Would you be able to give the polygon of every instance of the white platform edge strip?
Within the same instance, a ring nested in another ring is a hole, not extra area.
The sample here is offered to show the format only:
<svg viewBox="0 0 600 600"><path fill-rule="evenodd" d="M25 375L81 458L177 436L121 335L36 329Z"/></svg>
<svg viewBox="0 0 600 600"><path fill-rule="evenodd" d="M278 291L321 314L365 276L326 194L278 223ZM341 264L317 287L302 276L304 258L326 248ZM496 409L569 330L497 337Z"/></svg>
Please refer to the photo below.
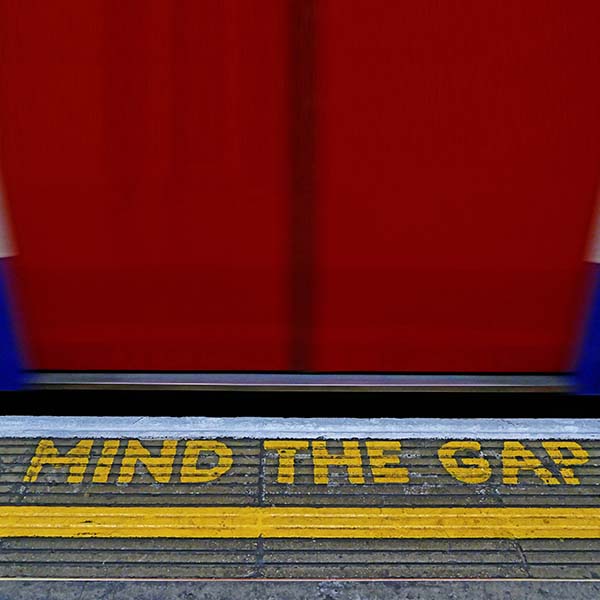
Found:
<svg viewBox="0 0 600 600"><path fill-rule="evenodd" d="M163 439L234 438L267 439L272 438L303 439L403 439L490 439L550 439L565 440L600 439L600 419L484 419L382 418L374 419L340 418L186 417L97 417L79 416L65 417L43 416L3 416L0 420L0 438L115 438Z"/></svg>

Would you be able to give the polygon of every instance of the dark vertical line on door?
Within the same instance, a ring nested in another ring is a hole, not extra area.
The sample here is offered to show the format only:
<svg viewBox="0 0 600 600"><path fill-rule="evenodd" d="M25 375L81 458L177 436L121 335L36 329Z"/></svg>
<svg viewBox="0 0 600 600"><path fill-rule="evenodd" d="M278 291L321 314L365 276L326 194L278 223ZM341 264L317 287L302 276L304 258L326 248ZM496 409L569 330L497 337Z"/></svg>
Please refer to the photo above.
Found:
<svg viewBox="0 0 600 600"><path fill-rule="evenodd" d="M290 117L291 205L290 223L291 261L291 369L298 371L308 371L311 367L312 332L314 321L315 247L315 194L316 190L315 171L316 146L315 91L316 43L316 0L289 0L290 46L289 85Z"/></svg>

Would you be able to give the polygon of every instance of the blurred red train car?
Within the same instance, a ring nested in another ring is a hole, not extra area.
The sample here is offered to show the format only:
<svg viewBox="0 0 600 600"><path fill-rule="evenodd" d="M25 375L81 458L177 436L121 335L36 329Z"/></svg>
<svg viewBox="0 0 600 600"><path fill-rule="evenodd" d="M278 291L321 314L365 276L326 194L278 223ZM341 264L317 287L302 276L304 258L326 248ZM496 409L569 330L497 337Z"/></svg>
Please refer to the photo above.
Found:
<svg viewBox="0 0 600 600"><path fill-rule="evenodd" d="M600 3L594 0L567 3L560 0L465 0L461 2L370 0L209 1L115 0L0 0L0 163L18 247L17 279L31 368L53 370L496 372L557 372L569 370L583 289L583 259L600 176Z"/></svg>

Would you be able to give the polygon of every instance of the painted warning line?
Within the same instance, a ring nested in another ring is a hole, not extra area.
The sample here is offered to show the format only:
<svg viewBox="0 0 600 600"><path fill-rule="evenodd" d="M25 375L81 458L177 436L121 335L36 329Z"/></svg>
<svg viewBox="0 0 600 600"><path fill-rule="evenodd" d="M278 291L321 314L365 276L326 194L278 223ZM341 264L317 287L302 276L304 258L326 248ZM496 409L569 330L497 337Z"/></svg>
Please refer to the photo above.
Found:
<svg viewBox="0 0 600 600"><path fill-rule="evenodd" d="M411 437L398 421L393 428L380 424L363 438L359 422L332 432L314 423L313 435L298 427L294 435L242 436L178 426L177 432L152 426L140 432L129 422L126 429L107 431L97 419L76 432L46 427L42 436L16 435L0 438L0 576L129 577L371 577L564 576L596 577L600 542L600 450L600 425L564 422L541 440L538 431L503 422L479 431L435 430L430 437Z"/></svg>
<svg viewBox="0 0 600 600"><path fill-rule="evenodd" d="M57 469L67 470L66 483L81 484L86 477L91 484L107 484L111 476L119 484L128 484L134 480L139 467L143 467L156 483L205 484L219 480L228 474L236 461L245 458L234 456L234 450L227 442L219 440L182 440L170 439L155 441L153 449L138 440L104 440L84 439L71 441L72 447L62 448L63 442L50 439L40 439L22 479L23 483L36 483L44 470ZM402 463L401 454L403 448L401 440L340 440L334 442L338 449L333 451L331 440L262 440L262 450L275 458L277 484L295 484L297 469L309 469L314 486L329 485L331 469L344 469L349 485L365 485L368 476L374 484L410 484L409 468ZM521 441L507 440L502 443L500 468L504 485L517 485L522 473L532 473L546 485L579 485L580 481L573 468L587 464L591 456L580 443L572 440L547 440L541 442L545 460L554 470L543 464L542 459ZM455 480L467 484L483 484L492 478L492 463L484 454L481 442L474 440L451 440L438 445L437 454L440 468ZM242 472L249 473L261 467L255 464L253 468L246 464ZM101 455L91 458L94 449ZM115 460L120 451L120 465Z"/></svg>
<svg viewBox="0 0 600 600"><path fill-rule="evenodd" d="M530 508L526 507L478 508L422 508L312 507L181 507L2 506L0 510L0 537L125 538L321 538L421 539L446 538L559 539L600 539L600 508Z"/></svg>
<svg viewBox="0 0 600 600"><path fill-rule="evenodd" d="M407 454L401 440L298 440L282 439L253 441L253 451L238 440L168 439L150 441L107 439L41 439L31 448L27 464L21 458L12 472L35 492L37 484L50 485L49 499L55 486L88 486L89 492L112 486L121 493L121 507L102 504L90 506L80 499L73 505L45 504L43 489L39 505L0 505L0 537L103 538L254 538L423 539L491 539L600 539L600 506L452 506L460 494L457 485L467 489L496 480L507 488L517 488L524 479L544 488L575 488L581 485L580 476L591 459L591 453L575 440L545 440L536 444L535 451L525 441L505 440L487 448L478 440L448 440L423 448L432 454L425 462L430 476L446 478L445 506L411 506L343 505L351 488L364 490L365 499L378 486L392 487L398 500L415 481L424 479L414 468L424 463L415 446ZM221 507L209 501L203 506L174 506L158 491L169 485L180 500L190 492L197 500L208 487L224 484L229 480L243 489ZM264 501L267 484L284 492L282 498L294 496L297 485L310 490L302 505L274 506ZM129 485L155 499L156 505L127 505ZM338 489L339 501L333 506L321 506L317 489ZM244 495L252 478L262 481L256 494ZM75 487L71 496L82 498ZM424 496L413 496L415 503Z"/></svg>

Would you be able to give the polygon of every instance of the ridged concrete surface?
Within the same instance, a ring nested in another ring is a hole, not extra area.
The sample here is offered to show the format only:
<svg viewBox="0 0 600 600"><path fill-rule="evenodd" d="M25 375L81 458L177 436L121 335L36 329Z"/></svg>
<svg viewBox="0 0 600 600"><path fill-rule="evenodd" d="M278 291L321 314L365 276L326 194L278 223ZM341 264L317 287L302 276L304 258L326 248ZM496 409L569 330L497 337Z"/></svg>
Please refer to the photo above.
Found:
<svg viewBox="0 0 600 600"><path fill-rule="evenodd" d="M562 450L562 462L552 458L542 440L481 440L475 452L462 440L398 439L399 447L379 454L363 440L323 440L328 456L354 460L354 472L344 463L316 470L315 446L299 434L293 462L293 483L279 481L291 477L282 455L260 439L217 439L221 457L208 449L194 455L188 440L122 440L107 453L104 439L84 439L47 439L44 447L37 438L13 438L0 441L0 506L83 507L183 507L263 507L296 507L300 510L317 507L345 507L358 511L374 508L541 508L574 510L600 508L600 441L579 440ZM135 578L455 578L600 579L600 539L577 539L577 532L569 539L501 539L481 537L474 539L325 539L321 538L287 539L261 537L241 539L162 537L155 539L140 537L115 538L41 537L3 537L0 541L0 577ZM225 447L231 455L228 469L211 481L188 481L194 476L205 479L226 455ZM456 464L442 462L439 450L450 442ZM508 483L513 476L515 447L519 450L517 483ZM377 456L387 458L387 472L377 471ZM576 585L568 597L578 598ZM0 529L6 533L8 525L5 520Z"/></svg>

